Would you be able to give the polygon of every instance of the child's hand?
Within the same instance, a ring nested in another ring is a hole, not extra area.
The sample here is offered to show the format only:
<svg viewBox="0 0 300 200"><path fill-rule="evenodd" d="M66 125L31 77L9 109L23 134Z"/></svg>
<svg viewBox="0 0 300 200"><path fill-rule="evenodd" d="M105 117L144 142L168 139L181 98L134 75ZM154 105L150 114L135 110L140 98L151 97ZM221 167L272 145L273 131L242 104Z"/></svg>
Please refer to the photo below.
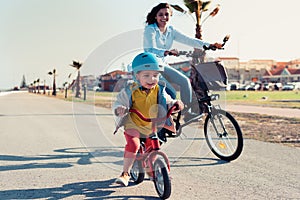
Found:
<svg viewBox="0 0 300 200"><path fill-rule="evenodd" d="M174 103L178 105L178 109L181 110L183 110L184 106L183 102L180 100L178 100Z"/></svg>
<svg viewBox="0 0 300 200"><path fill-rule="evenodd" d="M124 106L120 106L116 108L115 111L116 115L121 117L125 115L127 111L127 108Z"/></svg>

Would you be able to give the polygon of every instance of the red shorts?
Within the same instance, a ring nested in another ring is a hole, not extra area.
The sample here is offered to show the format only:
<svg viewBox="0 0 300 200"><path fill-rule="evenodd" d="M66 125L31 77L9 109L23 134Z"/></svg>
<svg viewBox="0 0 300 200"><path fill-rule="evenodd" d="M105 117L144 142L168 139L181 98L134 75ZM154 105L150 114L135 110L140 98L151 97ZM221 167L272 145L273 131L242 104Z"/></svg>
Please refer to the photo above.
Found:
<svg viewBox="0 0 300 200"><path fill-rule="evenodd" d="M127 129L126 131L125 129L124 135L127 143L125 147L124 156L126 158L135 158L137 152L138 152L140 145L140 134L137 130L133 129ZM151 146L151 140L150 138L146 138L146 140L145 144L146 148L149 146Z"/></svg>

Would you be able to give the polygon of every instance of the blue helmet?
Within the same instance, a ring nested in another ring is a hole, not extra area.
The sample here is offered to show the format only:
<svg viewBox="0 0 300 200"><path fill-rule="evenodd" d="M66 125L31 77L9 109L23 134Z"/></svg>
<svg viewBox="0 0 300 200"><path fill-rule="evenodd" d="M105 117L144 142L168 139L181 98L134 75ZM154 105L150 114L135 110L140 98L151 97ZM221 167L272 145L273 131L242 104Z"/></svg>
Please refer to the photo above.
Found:
<svg viewBox="0 0 300 200"><path fill-rule="evenodd" d="M134 73L135 74L139 72L140 71L146 70L157 71L164 71L164 67L162 63L158 57L154 54L147 52L145 52L140 54L135 57L132 63L132 70Z"/></svg>

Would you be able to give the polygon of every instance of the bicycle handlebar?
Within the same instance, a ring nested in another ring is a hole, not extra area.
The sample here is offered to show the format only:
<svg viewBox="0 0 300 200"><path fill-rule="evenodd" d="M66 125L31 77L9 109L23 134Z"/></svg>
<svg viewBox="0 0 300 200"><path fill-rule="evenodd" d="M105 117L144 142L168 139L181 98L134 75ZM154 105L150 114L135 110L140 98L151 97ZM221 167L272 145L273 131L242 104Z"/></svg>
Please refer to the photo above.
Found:
<svg viewBox="0 0 300 200"><path fill-rule="evenodd" d="M203 46L204 51L208 50L212 50L214 51L218 49L221 50L223 50L226 43L229 40L230 36L231 35L226 35L223 40L222 47L222 48L218 48L213 45L207 46ZM173 56L186 55L187 57L191 57L192 56L192 52L190 51L191 52L183 51L179 51L177 55L176 55L171 52L168 53L168 55L175 55Z"/></svg>
<svg viewBox="0 0 300 200"><path fill-rule="evenodd" d="M179 109L178 106L178 104L174 104L168 111L166 116L158 118L146 118L139 110L133 109L129 109L129 113L130 112L134 113L138 115L138 117L147 122L160 122L165 120L170 117L170 116L174 111Z"/></svg>
<svg viewBox="0 0 300 200"><path fill-rule="evenodd" d="M215 50L219 49L223 50L225 48L223 48L226 43L229 39L230 37L230 35L226 35L223 40L222 47L222 48L217 48L216 46L212 45L211 45L207 47L208 46L203 46L203 49L206 50L211 50L215 51Z"/></svg>

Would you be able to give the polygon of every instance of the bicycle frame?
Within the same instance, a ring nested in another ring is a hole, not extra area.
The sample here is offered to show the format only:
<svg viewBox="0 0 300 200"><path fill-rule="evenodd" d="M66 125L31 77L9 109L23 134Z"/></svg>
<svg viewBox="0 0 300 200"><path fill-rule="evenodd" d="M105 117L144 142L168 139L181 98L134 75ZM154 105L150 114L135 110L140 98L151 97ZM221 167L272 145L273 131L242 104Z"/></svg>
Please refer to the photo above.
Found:
<svg viewBox="0 0 300 200"><path fill-rule="evenodd" d="M145 151L142 143L138 152L140 153L136 156L136 160L143 161L143 168L147 167L148 166L153 178L153 170L154 172L153 166L151 163L157 155L158 155L162 156L164 160L167 165L168 171L170 171L170 163L166 154L160 151L160 146L159 141L156 137L155 139L151 138L152 142L152 146L149 146Z"/></svg>
<svg viewBox="0 0 300 200"><path fill-rule="evenodd" d="M209 96L208 91L204 91L205 93L205 97L201 98L202 99L197 99L197 104L199 107L200 110L201 108L200 106L203 104L206 108L208 112L207 111L207 115L212 115L212 112L214 108L214 105L212 105L211 101L215 100L219 98L219 96L218 94L214 94L210 95ZM184 127L188 125L197 121L205 115L204 113L200 113L197 117L193 118L193 119L183 123L184 124L179 124L179 129L177 131L177 136L181 135L182 129Z"/></svg>

